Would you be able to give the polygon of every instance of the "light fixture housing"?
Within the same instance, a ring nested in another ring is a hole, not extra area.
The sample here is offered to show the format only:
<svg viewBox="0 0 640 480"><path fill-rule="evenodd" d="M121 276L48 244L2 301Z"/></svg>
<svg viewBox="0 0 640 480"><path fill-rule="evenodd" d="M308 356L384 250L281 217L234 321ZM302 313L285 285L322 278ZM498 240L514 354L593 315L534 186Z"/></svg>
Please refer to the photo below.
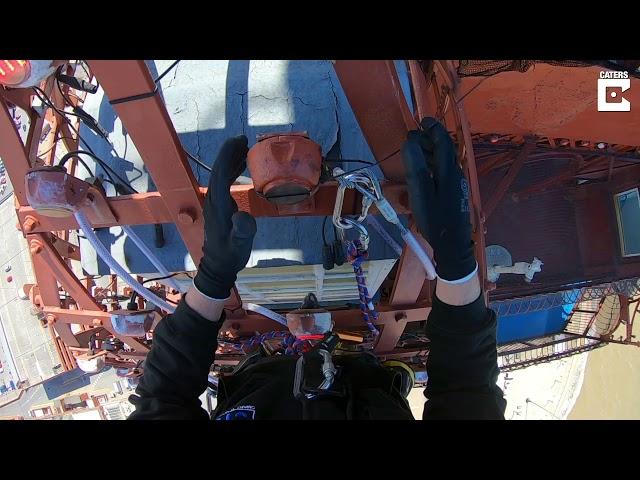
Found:
<svg viewBox="0 0 640 480"><path fill-rule="evenodd" d="M0 60L0 85L13 88L26 88L39 85L41 81L53 74L56 68L53 64L54 60Z"/></svg>

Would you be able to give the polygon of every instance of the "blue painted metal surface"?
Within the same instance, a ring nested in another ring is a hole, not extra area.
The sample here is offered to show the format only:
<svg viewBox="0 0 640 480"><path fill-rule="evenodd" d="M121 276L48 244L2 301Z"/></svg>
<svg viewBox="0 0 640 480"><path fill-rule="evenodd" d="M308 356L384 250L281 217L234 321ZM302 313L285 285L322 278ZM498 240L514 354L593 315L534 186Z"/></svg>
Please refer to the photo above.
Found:
<svg viewBox="0 0 640 480"><path fill-rule="evenodd" d="M566 325L570 314L576 304L579 290L556 293L557 299L549 300L549 295L544 296L546 302L550 303L549 308L537 309L536 300L526 299L515 299L511 301L490 305L497 312L497 341L498 345L520 340L525 340L562 332ZM521 311L525 313L510 313Z"/></svg>

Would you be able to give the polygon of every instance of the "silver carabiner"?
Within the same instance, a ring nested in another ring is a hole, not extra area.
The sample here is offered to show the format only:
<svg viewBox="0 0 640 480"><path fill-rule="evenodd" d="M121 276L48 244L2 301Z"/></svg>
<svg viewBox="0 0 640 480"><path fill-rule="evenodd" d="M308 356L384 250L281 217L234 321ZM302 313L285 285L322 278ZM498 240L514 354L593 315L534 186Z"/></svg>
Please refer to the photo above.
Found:
<svg viewBox="0 0 640 480"><path fill-rule="evenodd" d="M353 228L353 224L347 221L341 216L344 198L344 193L347 188L353 188L359 191L362 195L362 206L360 214L355 221L361 224L366 218L371 205L377 202L380 196L380 190L379 185L368 171L363 174L356 173L345 175L343 170L338 167L334 167L333 174L339 184L333 215L333 224L339 229L344 230ZM341 238L344 238L343 232L341 232Z"/></svg>
<svg viewBox="0 0 640 480"><path fill-rule="evenodd" d="M368 250L369 239L369 235L367 229L360 223L358 221L347 218L342 219L351 226L348 228L356 228L359 232L359 239L362 245L363 250Z"/></svg>
<svg viewBox="0 0 640 480"><path fill-rule="evenodd" d="M341 230L352 228L351 225L344 222L341 216L344 198L344 193L348 185L340 183L338 187L337 193L332 220L335 227Z"/></svg>

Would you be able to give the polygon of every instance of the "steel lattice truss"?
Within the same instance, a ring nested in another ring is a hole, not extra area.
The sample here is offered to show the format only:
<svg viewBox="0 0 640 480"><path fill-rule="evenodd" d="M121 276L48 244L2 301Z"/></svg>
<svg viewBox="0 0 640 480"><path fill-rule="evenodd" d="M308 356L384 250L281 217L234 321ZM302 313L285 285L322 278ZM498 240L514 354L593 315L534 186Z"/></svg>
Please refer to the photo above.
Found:
<svg viewBox="0 0 640 480"><path fill-rule="evenodd" d="M473 232L479 268L486 293L496 287L486 282L485 233L487 219L508 188L511 180L525 162L542 161L550 155L566 157L568 170L541 187L549 188L578 178L593 182L639 161L634 148L621 141L608 143L605 149L598 147L595 138L585 143L566 126L566 143L553 137L500 133L472 133L463 99L476 87L458 76L456 61L407 61L413 104L407 105L393 61L338 61L334 62L335 71L373 154L386 179L382 184L382 192L399 214L410 214L404 170L398 150L409 130L417 128L419 119L429 115L442 121L455 138L461 165L470 182ZM74 217L46 217L27 203L24 177L34 166L53 165L59 139L68 151L79 150L78 120L65 114L64 109L82 103L82 95L72 94L68 86L59 87L51 77L39 86L50 98L51 106L39 106L32 89L0 89L0 152L14 187L17 218L29 245L37 284L30 287L28 295L47 320L65 369L76 368L78 355L87 355L90 340L116 338L122 342L105 354L110 365L130 369L146 356L152 342L152 331L143 336L119 335L112 323L113 304L105 308L95 292L105 295L118 291L115 277L108 288L92 292L93 279L79 279L70 268L71 260L80 260L79 248L70 242L69 231L79 228ZM175 223L195 265L200 261L203 236L202 206L206 189L199 186L145 61L88 60L89 77L97 79L145 163L158 191L124 194L108 198L96 189L83 212L93 228L127 225ZM372 347L377 356L422 360L428 348L405 341L419 322L424 322L430 311L433 284L426 280L420 262L406 247L386 283L389 292L378 305L378 326L383 331ZM586 302L618 295L624 308L638 293L636 279L559 291L551 294L491 303L500 314L508 315L562 304ZM231 193L239 207L255 216L331 215L338 186L335 181L320 184L310 205L294 210L271 203L254 192L253 184L231 186ZM227 303L228 315L221 334L239 336L275 330L273 322L263 316L247 313L242 307L242 299L235 288ZM336 309L331 312L337 330L351 331L363 327L359 309ZM500 169L511 171L489 199L482 202L478 176ZM31 121L26 143L22 141L9 114L10 104L25 110ZM592 348L588 324L581 333L568 331L563 334L581 337L583 343L550 355ZM355 214L361 202L358 194L352 190L345 193L343 214ZM238 363L239 355L220 355L217 362L222 365ZM180 300L177 293L158 285L158 293L173 301ZM59 61L69 76L74 74L79 64ZM64 165L72 176L78 167L75 159ZM607 334L594 338L593 342L615 341ZM551 346L574 337L558 338L546 341ZM522 345L530 350L546 346L531 343ZM621 320L630 326L632 322L622 314ZM385 122L380 122L380 112L385 111ZM52 129L43 132L45 121ZM79 324L79 333L70 327ZM621 343L631 343L630 335Z"/></svg>

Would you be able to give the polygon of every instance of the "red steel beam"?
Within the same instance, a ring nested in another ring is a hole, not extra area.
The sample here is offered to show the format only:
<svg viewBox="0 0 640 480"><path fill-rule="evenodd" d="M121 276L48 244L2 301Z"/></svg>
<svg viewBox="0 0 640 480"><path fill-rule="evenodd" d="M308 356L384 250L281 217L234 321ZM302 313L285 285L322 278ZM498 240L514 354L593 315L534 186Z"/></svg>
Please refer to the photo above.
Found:
<svg viewBox="0 0 640 480"><path fill-rule="evenodd" d="M426 320L432 308L421 303L421 305L412 305L405 309L398 307L386 306L382 305L377 308L379 315L377 325L386 327L389 326L395 326L399 321L408 322L422 321ZM227 319L221 327L221 331L230 330L242 335L249 335L253 334L257 331L265 332L275 330L285 330L286 328L274 321L260 315L251 313L253 314L246 314L237 318ZM365 327L360 309L349 309L347 310L332 310L331 315L335 325L334 329Z"/></svg>
<svg viewBox="0 0 640 480"><path fill-rule="evenodd" d="M429 101L428 87L428 83L424 73L418 61L414 60L408 61L410 79L413 87L413 93L415 100L415 117L418 122L427 116L434 116L435 110L435 105Z"/></svg>
<svg viewBox="0 0 640 480"><path fill-rule="evenodd" d="M402 254L400 258L393 288L389 300L389 305L393 306L402 305L413 305L418 301L426 277L424 268L416 256L411 249L404 245ZM422 245L432 258L432 248L417 231L415 225L411 225L411 230Z"/></svg>
<svg viewBox="0 0 640 480"><path fill-rule="evenodd" d="M5 165L7 173L10 179L14 189L14 193L19 204L23 206L27 204L24 182L25 175L30 168L30 164L27 150L24 145L11 116L8 107L4 98L0 95L0 157Z"/></svg>
<svg viewBox="0 0 640 480"><path fill-rule="evenodd" d="M134 143L165 204L170 217L177 227L196 266L201 259L204 236L202 211L203 199L185 153L160 95L156 94L151 96L112 105ZM90 60L89 64L92 72L99 81L110 101L114 101L156 91L156 86L144 61L126 60Z"/></svg>
<svg viewBox="0 0 640 480"><path fill-rule="evenodd" d="M380 161L390 156L390 158L379 165L388 180L404 181L405 171L399 153L400 146L406 139L407 131L418 127L410 111L400 85L399 79L393 61L389 60L339 60L334 62L334 68L347 98L352 108L363 134L369 145L376 160Z"/></svg>
<svg viewBox="0 0 640 480"><path fill-rule="evenodd" d="M174 222L159 192L150 192L137 194L109 197L107 201L118 222L106 222L94 216L92 210L86 210L87 217L94 228L99 228L120 225L136 225ZM257 217L269 216L280 216L276 206L256 194L252 185L233 185L231 189L232 196L237 203L240 210L246 211ZM29 205L18 208L17 215L22 226L30 215L38 223L30 227L29 233L40 233L52 231L78 229L74 216L53 218L42 216ZM322 216L332 215L338 185L334 182L322 184L314 196L316 206L313 211L297 214L301 216L313 215ZM382 186L383 193L399 214L410 213L405 185L384 182ZM349 188L345 193L343 214L355 214L360 212L359 195ZM202 195L206 194L206 188L201 188ZM376 212L373 206L371 211Z"/></svg>
<svg viewBox="0 0 640 480"><path fill-rule="evenodd" d="M501 180L491 196L485 204L484 207L485 220L489 218L492 213L517 176L532 150L536 147L534 142L528 141L522 148L504 176Z"/></svg>
<svg viewBox="0 0 640 480"><path fill-rule="evenodd" d="M82 284L52 245L45 234L29 234L27 238L32 249L32 256L37 258L46 265L45 269L50 270L53 275L83 310L93 312L94 318L103 319L103 326L113 334L136 350L149 351L148 347L134 338L130 337L117 335L113 329L109 314L103 311L101 307ZM80 311L72 309L62 309L47 302L43 296L43 301L45 305L44 311L54 320L54 325L58 326L60 318L60 312L71 312L64 318L75 318L74 313ZM64 331L61 335L68 346L78 346L75 337L73 342L69 344L69 331ZM72 323L87 324L80 322L70 322ZM44 266L40 262L39 267ZM42 294L42 287L39 285ZM102 314L107 315L106 319Z"/></svg>

